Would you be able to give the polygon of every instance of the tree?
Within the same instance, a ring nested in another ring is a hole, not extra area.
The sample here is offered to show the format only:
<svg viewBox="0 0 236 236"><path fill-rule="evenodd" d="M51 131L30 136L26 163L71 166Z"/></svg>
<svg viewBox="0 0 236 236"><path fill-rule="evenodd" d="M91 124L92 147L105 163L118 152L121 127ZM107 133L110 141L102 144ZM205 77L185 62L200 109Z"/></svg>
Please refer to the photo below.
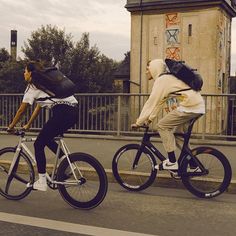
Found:
<svg viewBox="0 0 236 236"><path fill-rule="evenodd" d="M32 32L31 37L28 41L28 43L24 42L24 47L22 47L22 51L25 55L26 59L33 60L40 60L44 62L48 66L62 65L65 59L65 55L68 54L68 51L72 50L73 46L72 38L71 34L65 34L64 30L60 30L55 26L47 25L42 27L37 30Z"/></svg>
<svg viewBox="0 0 236 236"><path fill-rule="evenodd" d="M31 37L24 43L24 47L22 47L22 51L25 55L25 60L39 60L43 61L45 66L58 66L61 71L76 83L77 87L76 92L84 92L88 93L95 92L113 92L113 72L117 67L118 63L102 54L100 52L96 45L90 47L89 33L83 33L81 39L77 42L72 42L72 34L66 35L64 31L55 26L48 25L46 26L42 26L37 30L32 32Z"/></svg>
<svg viewBox="0 0 236 236"><path fill-rule="evenodd" d="M5 48L1 48L0 51L0 63L2 63L8 61L10 58L10 54L8 52Z"/></svg>
<svg viewBox="0 0 236 236"><path fill-rule="evenodd" d="M1 93L22 93L24 90L26 86L23 75L24 71L24 67L25 63L24 61L19 61L9 60L1 64L2 66L0 70L0 89Z"/></svg>
<svg viewBox="0 0 236 236"><path fill-rule="evenodd" d="M99 49L95 46L90 47L89 37L89 33L84 33L81 38L79 42L77 42L73 51L70 57L71 65L71 69L70 78L77 84L78 92L111 92L112 84L113 83L112 76L113 71L117 63L103 55L101 55Z"/></svg>

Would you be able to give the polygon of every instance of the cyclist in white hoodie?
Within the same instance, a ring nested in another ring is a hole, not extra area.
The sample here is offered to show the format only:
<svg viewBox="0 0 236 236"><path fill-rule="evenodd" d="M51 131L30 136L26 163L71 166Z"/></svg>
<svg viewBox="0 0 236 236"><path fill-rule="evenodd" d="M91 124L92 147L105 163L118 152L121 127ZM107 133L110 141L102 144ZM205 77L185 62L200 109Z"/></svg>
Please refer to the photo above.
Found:
<svg viewBox="0 0 236 236"><path fill-rule="evenodd" d="M200 92L195 91L182 81L171 74L165 73L167 71L167 67L165 63L162 59L155 59L148 63L146 72L148 80L155 79L151 93L142 110L135 124L130 125L133 128L137 128L142 125L151 123L155 119L165 103L168 98L172 96L176 91L180 91L176 97L179 103L178 107L170 112L160 120L157 125L157 129L159 133L163 143L163 145L168 155L167 159L163 161L161 169L159 164L155 168L159 169L170 170L178 170L178 163L175 156L176 144L174 133L176 129L180 129L193 118L200 116L200 114L205 114L205 104Z"/></svg>

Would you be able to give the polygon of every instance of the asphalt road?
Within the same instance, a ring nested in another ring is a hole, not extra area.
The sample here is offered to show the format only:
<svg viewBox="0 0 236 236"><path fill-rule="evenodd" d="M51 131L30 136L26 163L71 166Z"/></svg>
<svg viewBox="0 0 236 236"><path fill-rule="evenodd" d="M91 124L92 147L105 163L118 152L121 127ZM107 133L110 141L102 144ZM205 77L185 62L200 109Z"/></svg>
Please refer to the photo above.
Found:
<svg viewBox="0 0 236 236"><path fill-rule="evenodd" d="M225 193L215 199L207 200L199 199L192 195L185 189L151 187L140 193L134 193L128 192L116 184L109 183L109 188L108 193L103 203L95 209L88 211L76 210L72 208L64 202L57 191L53 191L49 189L46 193L34 191L26 199L19 201L9 201L0 196L0 235L9 236L40 235L61 236L83 235L142 236L150 235L165 236L180 236L196 235L221 236L223 235L232 236L236 235L236 195ZM117 149L123 145L135 141L96 139L76 138L66 138L67 143L72 152L78 151L90 153L99 159L106 169L110 169L112 158ZM236 147L232 146L220 146L216 146L229 158L233 171L233 178L236 179ZM15 146L18 137L5 135L0 135L0 148L7 146ZM53 161L49 154L48 162ZM161 150L163 150L161 144L157 143Z"/></svg>
<svg viewBox="0 0 236 236"><path fill-rule="evenodd" d="M81 210L76 210L72 208L64 202L57 191L49 190L46 192L33 191L28 197L20 201L9 201L0 196L0 235L26 236L33 235L42 236L47 235L54 236L92 235L133 236L146 236L150 235L167 236L206 236L220 236L224 235L231 236L236 236L236 199L235 194L231 194L225 193L214 199L208 200L198 199L185 190L152 187L140 193L132 193L124 190L116 184L109 184L109 191L103 203L95 209L87 211Z"/></svg>

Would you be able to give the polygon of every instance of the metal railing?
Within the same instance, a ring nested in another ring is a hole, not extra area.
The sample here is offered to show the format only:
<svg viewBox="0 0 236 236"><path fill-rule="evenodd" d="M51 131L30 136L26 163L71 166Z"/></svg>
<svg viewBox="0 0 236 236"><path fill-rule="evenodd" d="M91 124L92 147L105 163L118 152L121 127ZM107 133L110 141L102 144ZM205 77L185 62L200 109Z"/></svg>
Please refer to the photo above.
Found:
<svg viewBox="0 0 236 236"><path fill-rule="evenodd" d="M70 132L81 133L105 134L120 135L136 135L140 133L138 132L131 131L130 126L137 118L145 102L148 98L149 94L76 94L79 104L78 108L79 118L75 126L70 129ZM236 94L225 94L221 95L211 94L205 94L203 95L206 105L206 115L200 118L194 126L193 134L204 139L208 137L227 138L231 137L236 139ZM14 116L22 100L22 94L0 94L0 127L7 127ZM32 128L34 130L40 129L50 116L50 110L43 109L39 116L33 123ZM25 124L32 112L34 107L31 107L26 113L21 124ZM152 125L153 129L155 129L155 125L158 120L165 115L165 108L163 112L158 116L156 121Z"/></svg>

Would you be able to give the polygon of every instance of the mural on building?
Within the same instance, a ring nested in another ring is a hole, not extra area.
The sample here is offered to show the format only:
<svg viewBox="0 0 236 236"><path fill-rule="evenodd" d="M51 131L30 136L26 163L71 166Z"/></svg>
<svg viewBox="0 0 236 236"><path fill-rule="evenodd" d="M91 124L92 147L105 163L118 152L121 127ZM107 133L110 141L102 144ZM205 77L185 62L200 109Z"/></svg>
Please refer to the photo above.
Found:
<svg viewBox="0 0 236 236"><path fill-rule="evenodd" d="M178 47L167 47L166 50L166 58L177 60L181 60L180 53L180 48Z"/></svg>
<svg viewBox="0 0 236 236"><path fill-rule="evenodd" d="M167 13L165 19L166 17L166 27L165 31L166 41L165 40L166 47L165 52L166 58L177 60L181 60L180 47L180 18L178 13ZM170 112L170 111L175 109L178 105L178 103L177 99L173 97L174 98L169 98L166 102L165 112Z"/></svg>
<svg viewBox="0 0 236 236"><path fill-rule="evenodd" d="M167 13L166 16L166 30L165 34L166 38L166 58L168 58L176 60L181 60L180 51L180 18L178 13Z"/></svg>
<svg viewBox="0 0 236 236"><path fill-rule="evenodd" d="M169 28L173 26L178 26L180 24L180 20L178 16L178 13L167 13L166 16L166 28Z"/></svg>

